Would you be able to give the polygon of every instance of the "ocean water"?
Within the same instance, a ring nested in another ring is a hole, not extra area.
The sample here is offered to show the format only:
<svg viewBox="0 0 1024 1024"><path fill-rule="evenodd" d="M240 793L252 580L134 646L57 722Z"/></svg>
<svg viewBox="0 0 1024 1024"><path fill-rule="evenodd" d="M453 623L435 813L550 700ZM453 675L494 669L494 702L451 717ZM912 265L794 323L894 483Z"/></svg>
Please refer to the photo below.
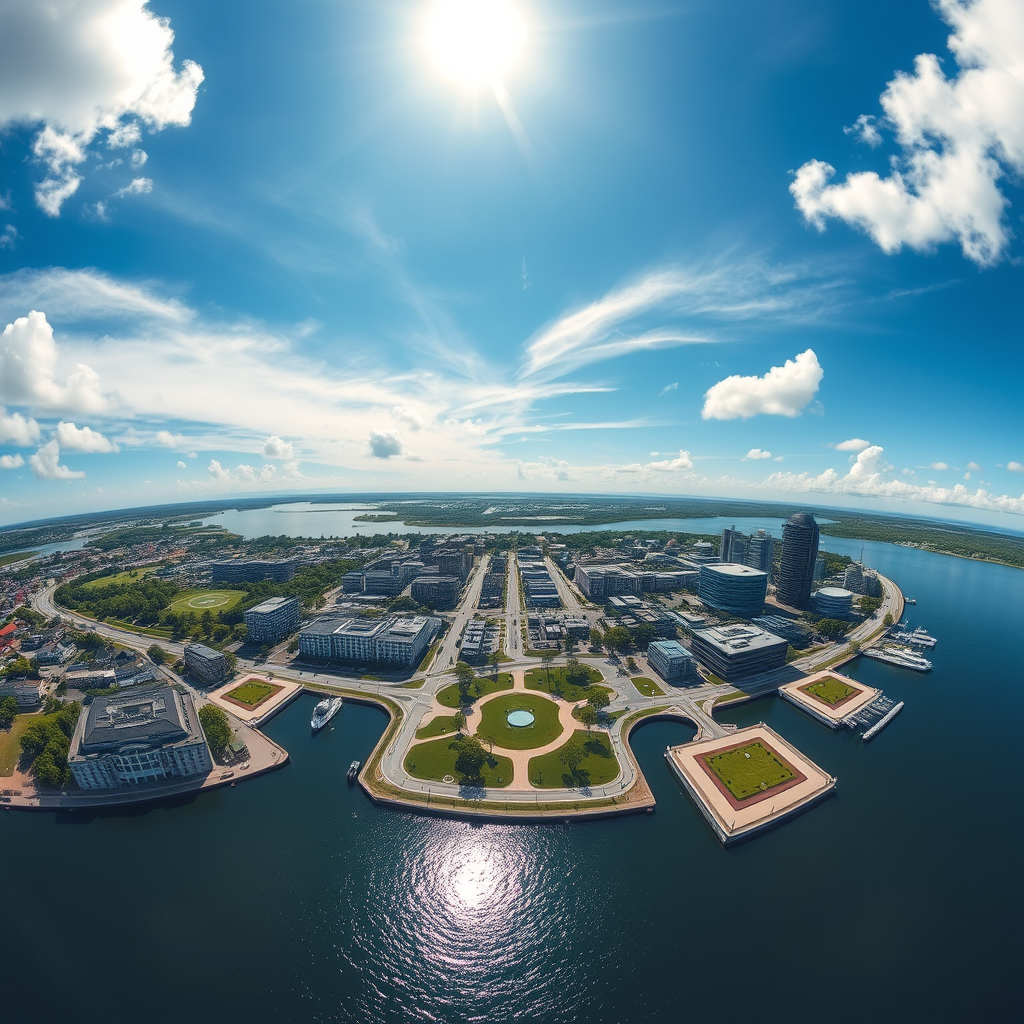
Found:
<svg viewBox="0 0 1024 1024"><path fill-rule="evenodd" d="M351 705L317 738L308 733L312 697L295 702L266 728L293 756L288 767L255 781L174 804L92 816L0 812L6 963L2 1013L6 1021L202 1022L467 1021L692 1022L1000 1021L1020 1019L1023 899L1020 857L1024 803L1019 785L1024 694L1024 571L880 544L865 546L865 557L920 601L907 615L939 637L933 672L923 676L862 658L848 670L907 706L871 744L826 729L776 697L733 708L720 717L743 724L764 720L838 779L837 796L765 836L724 849L665 767L664 747L693 737L683 724L655 722L634 732L634 747L658 801L656 813L600 822L519 826L422 817L376 807L343 777L350 760L367 758L386 723L382 711Z"/></svg>

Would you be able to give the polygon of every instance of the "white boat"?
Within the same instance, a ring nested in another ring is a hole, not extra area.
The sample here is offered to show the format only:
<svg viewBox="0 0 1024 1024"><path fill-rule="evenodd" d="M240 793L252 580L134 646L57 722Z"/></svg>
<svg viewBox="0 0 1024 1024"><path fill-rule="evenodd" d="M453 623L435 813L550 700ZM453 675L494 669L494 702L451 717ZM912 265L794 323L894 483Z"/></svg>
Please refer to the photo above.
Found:
<svg viewBox="0 0 1024 1024"><path fill-rule="evenodd" d="M311 720L311 728L314 733L322 729L341 709L343 702L342 697L334 697L321 700L315 707Z"/></svg>
<svg viewBox="0 0 1024 1024"><path fill-rule="evenodd" d="M889 646L880 648L871 648L861 652L866 656L895 665L921 672L929 672L933 667L932 662L925 658L920 654L906 647L899 647Z"/></svg>
<svg viewBox="0 0 1024 1024"><path fill-rule="evenodd" d="M920 647L933 648L937 643L937 639L929 635L923 627L918 627L912 631L904 622L897 631L890 633L891 639L899 643L909 644Z"/></svg>

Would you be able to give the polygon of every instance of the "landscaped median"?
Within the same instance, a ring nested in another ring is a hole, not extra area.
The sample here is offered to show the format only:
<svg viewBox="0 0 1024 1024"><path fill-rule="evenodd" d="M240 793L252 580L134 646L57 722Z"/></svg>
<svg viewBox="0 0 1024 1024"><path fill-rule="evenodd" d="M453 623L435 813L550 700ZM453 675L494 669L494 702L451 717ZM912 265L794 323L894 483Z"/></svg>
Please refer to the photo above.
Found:
<svg viewBox="0 0 1024 1024"><path fill-rule="evenodd" d="M641 676L631 678L631 682L643 696L651 697L664 696L665 692L656 682L648 677Z"/></svg>
<svg viewBox="0 0 1024 1024"><path fill-rule="evenodd" d="M510 672L499 672L496 677L476 677L468 689L469 700L473 701L499 691L513 689L513 680ZM439 691L436 695L437 702L444 707L455 709L459 708L461 704L461 696L458 684L450 684Z"/></svg>
<svg viewBox="0 0 1024 1024"><path fill-rule="evenodd" d="M525 685L527 689L550 693L572 703L585 700L594 692L601 691L612 694L611 688L597 685L603 678L600 672L588 666L580 665L575 673L570 666L563 666L528 669L525 673Z"/></svg>

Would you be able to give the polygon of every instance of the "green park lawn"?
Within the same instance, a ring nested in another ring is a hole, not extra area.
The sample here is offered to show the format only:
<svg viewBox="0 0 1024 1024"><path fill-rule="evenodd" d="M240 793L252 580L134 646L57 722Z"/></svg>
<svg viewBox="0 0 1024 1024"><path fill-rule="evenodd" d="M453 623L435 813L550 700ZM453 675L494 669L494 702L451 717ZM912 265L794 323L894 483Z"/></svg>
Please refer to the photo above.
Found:
<svg viewBox="0 0 1024 1024"><path fill-rule="evenodd" d="M838 679L829 676L799 689L833 708L847 698L856 694L857 690Z"/></svg>
<svg viewBox="0 0 1024 1024"><path fill-rule="evenodd" d="M785 765L778 755L758 741L718 754L704 755L704 760L713 772L723 783L736 799L741 800L769 790L794 778L794 772Z"/></svg>
<svg viewBox="0 0 1024 1024"><path fill-rule="evenodd" d="M656 683L648 677L634 677L630 680L642 695L650 697L664 695L665 691Z"/></svg>
<svg viewBox="0 0 1024 1024"><path fill-rule="evenodd" d="M563 731L558 718L559 707L546 697L518 692L497 697L483 705L481 723L477 731L477 737L483 741L492 740L495 745L506 749L521 750L538 748L547 745L557 739ZM521 709L534 713L535 719L531 726L515 727L508 724L507 716L510 712Z"/></svg>
<svg viewBox="0 0 1024 1024"><path fill-rule="evenodd" d="M9 730L0 731L0 777L8 777L12 775L21 755L21 748L20 741L31 723L39 719L40 715L32 715L25 714L16 716Z"/></svg>
<svg viewBox="0 0 1024 1024"><path fill-rule="evenodd" d="M619 775L620 767L607 736L600 733L589 733L584 730L576 730L566 744L551 752L531 758L528 768L528 777L533 787L546 789L563 788L574 788L602 785L612 781ZM568 743L577 743L583 747L586 755L573 776L558 756Z"/></svg>
<svg viewBox="0 0 1024 1024"><path fill-rule="evenodd" d="M512 688L513 684L511 673L505 672L499 672L496 679L492 676L482 677L478 676L469 686L469 698L471 702L479 698L495 692ZM437 693L437 700L442 706L457 709L460 705L459 689L457 684L450 684Z"/></svg>
<svg viewBox="0 0 1024 1024"><path fill-rule="evenodd" d="M404 766L406 771L414 777L425 780L442 781L447 775L460 779L455 769L456 752L451 747L453 740L447 736L442 738L414 745L407 754ZM511 759L503 755L490 753L481 773L484 785L491 788L505 788L512 781L514 769Z"/></svg>
<svg viewBox="0 0 1024 1024"><path fill-rule="evenodd" d="M99 578L83 585L83 590L96 590L112 584L127 584L139 581L156 570L157 565L139 567Z"/></svg>
<svg viewBox="0 0 1024 1024"><path fill-rule="evenodd" d="M225 696L249 707L254 708L260 704L276 692L282 689L282 687L267 683L248 681L228 692Z"/></svg>
<svg viewBox="0 0 1024 1024"><path fill-rule="evenodd" d="M525 674L525 685L527 689L537 690L557 695L572 703L587 699L593 693L602 690L608 693L612 692L609 687L596 686L603 678L600 672L587 666L582 666L589 674L591 682L589 686L581 686L574 682L570 683L566 679L566 665L557 667L528 669Z"/></svg>
<svg viewBox="0 0 1024 1024"><path fill-rule="evenodd" d="M415 735L417 739L425 739L445 735L454 734L456 730L456 716L437 716L426 724L417 730Z"/></svg>
<svg viewBox="0 0 1024 1024"><path fill-rule="evenodd" d="M232 609L244 596L243 591L229 590L193 589L179 592L170 605L171 610L179 613L190 612L200 613L207 610L214 612L226 611Z"/></svg>

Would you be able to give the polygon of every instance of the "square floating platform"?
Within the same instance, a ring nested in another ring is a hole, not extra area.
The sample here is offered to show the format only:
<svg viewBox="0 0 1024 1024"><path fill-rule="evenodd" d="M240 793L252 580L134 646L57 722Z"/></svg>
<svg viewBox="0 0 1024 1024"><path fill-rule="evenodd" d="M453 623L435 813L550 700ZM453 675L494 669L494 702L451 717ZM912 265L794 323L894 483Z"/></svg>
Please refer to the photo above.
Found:
<svg viewBox="0 0 1024 1024"><path fill-rule="evenodd" d="M827 670L780 686L778 691L781 696L833 729L841 728L845 719L854 715L877 698L881 691L833 671Z"/></svg>
<svg viewBox="0 0 1024 1024"><path fill-rule="evenodd" d="M665 755L673 771L682 782L723 844L730 844L755 835L808 808L833 792L837 780L808 759L769 727L761 723L718 738L700 740L668 748Z"/></svg>

